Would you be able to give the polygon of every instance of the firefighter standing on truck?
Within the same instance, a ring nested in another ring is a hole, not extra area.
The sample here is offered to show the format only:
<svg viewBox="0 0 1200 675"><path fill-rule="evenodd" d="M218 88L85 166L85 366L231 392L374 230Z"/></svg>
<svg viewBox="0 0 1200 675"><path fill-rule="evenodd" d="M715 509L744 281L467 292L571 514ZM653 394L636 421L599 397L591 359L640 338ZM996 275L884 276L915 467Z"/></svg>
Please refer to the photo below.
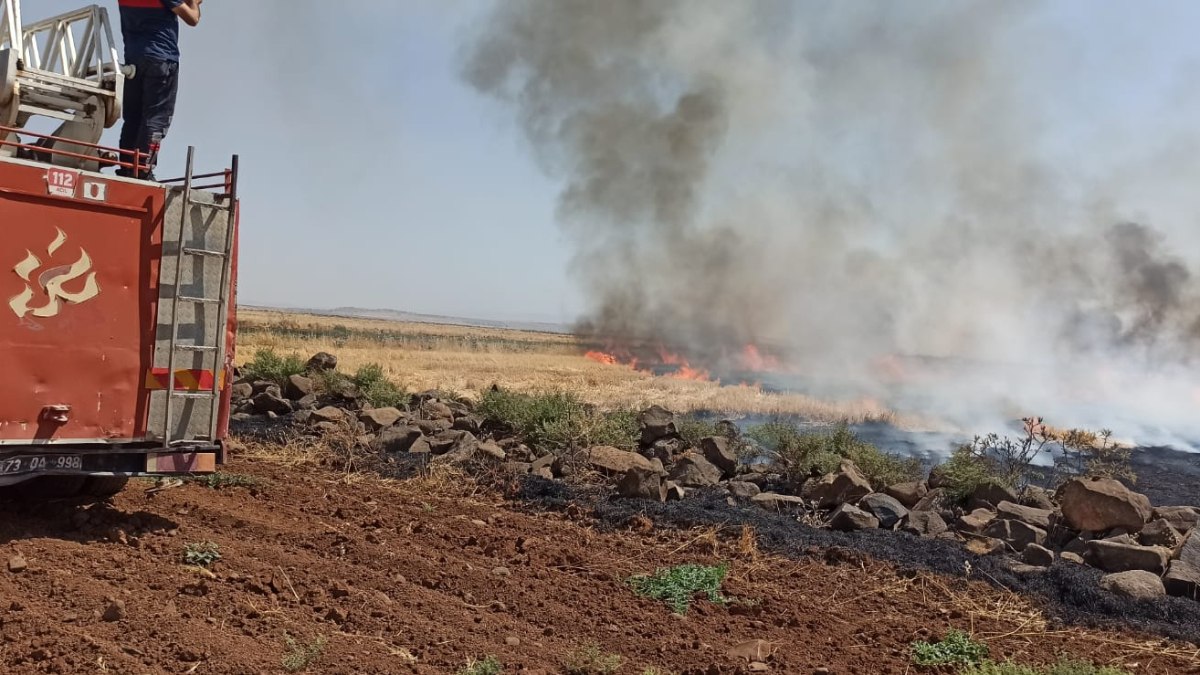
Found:
<svg viewBox="0 0 1200 675"><path fill-rule="evenodd" d="M201 0L118 0L125 51L125 63L135 67L134 77L124 84L123 123L119 148L130 153L135 150L142 152L140 170L136 178L155 181L153 173L160 147L172 122L177 96L180 52L178 47L179 19L193 27L199 24ZM120 176L134 177L133 169L122 167L117 172ZM123 154L122 161L132 162L133 154Z"/></svg>

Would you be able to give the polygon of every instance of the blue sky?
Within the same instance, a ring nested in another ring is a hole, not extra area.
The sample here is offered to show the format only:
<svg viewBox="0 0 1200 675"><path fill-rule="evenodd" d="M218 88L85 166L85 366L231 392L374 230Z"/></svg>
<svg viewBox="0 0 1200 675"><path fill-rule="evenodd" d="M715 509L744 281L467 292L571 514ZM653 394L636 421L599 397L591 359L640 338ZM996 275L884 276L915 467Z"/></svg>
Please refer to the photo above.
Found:
<svg viewBox="0 0 1200 675"><path fill-rule="evenodd" d="M279 0L208 0L201 27L183 30L182 86L176 118L159 171L164 176L180 165L186 145L196 145L202 167L221 167L231 153L241 153L244 171L240 294L243 302L318 307L350 305L511 320L564 320L584 306L569 278L571 252L553 222L557 185L538 172L507 111L469 89L457 74L460 52L490 5L483 0L345 0L336 4ZM1031 78L1043 96L1062 96L1047 150L1065 156L1089 156L1091 128L1126 135L1121 145L1136 148L1143 128L1194 124L1198 100L1188 85L1200 71L1200 43L1194 39L1200 4L1188 2L1096 2L1065 0L1045 4L1029 26L1030 36L1061 35L1063 48ZM25 0L24 12L29 20L80 6L82 0ZM116 0L106 2L116 22ZM105 139L115 146L117 127Z"/></svg>
<svg viewBox="0 0 1200 675"><path fill-rule="evenodd" d="M569 255L553 222L555 187L535 169L503 111L462 84L457 72L464 25L479 16L484 3L435 1L323 3L325 10L310 2L208 0L200 27L182 30L182 79L176 117L157 172L165 177L181 168L186 145L195 145L202 167L223 167L232 153L241 154L243 213L239 292L243 302L312 307L357 306L508 320L557 320L573 316L581 304L565 278ZM24 0L26 21L80 7L83 0ZM106 133L105 142L115 145L120 125ZM105 3L119 32L115 1Z"/></svg>

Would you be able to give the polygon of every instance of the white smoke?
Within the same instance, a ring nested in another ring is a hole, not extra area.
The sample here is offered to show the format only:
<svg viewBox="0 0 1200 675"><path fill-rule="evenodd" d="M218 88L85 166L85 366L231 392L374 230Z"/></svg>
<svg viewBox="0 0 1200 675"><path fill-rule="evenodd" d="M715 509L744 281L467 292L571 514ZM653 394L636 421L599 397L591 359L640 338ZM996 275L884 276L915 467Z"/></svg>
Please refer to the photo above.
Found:
<svg viewBox="0 0 1200 675"><path fill-rule="evenodd" d="M470 51L465 74L474 87L512 106L542 166L564 182L559 219L577 247L573 267L592 305L584 327L598 335L680 345L693 360L709 366L747 342L781 345L806 390L881 397L902 411L921 412L973 431L1017 416L1037 413L1055 425L1105 427L1144 443L1200 439L1194 360L1200 329L1200 291L1193 270L1199 200L1191 187L1198 169L1193 130L1168 124L1131 139L1125 129L1063 113L1074 62L1071 43L1039 21L1041 6L1032 2L853 3L696 0L508 0L498 5ZM890 382L877 360L892 355L932 357L933 366Z"/></svg>

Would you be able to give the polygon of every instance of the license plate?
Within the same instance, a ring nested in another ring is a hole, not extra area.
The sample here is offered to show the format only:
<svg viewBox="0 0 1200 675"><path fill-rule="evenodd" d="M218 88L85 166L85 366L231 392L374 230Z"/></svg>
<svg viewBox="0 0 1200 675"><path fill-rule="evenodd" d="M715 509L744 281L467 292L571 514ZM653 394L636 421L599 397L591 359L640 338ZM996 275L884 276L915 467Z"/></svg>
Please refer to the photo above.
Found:
<svg viewBox="0 0 1200 675"><path fill-rule="evenodd" d="M82 456L76 455L24 455L14 457L0 458L0 476L52 471L75 471L82 470Z"/></svg>

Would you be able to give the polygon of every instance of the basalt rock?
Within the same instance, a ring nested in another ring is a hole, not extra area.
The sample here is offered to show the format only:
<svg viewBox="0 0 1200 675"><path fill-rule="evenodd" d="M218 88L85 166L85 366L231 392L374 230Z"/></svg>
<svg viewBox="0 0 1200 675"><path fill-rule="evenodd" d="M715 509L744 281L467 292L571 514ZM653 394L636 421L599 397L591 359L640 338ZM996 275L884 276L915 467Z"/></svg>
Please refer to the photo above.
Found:
<svg viewBox="0 0 1200 675"><path fill-rule="evenodd" d="M834 530L847 532L865 529L874 529L879 527L880 523L879 519L865 511L849 504L841 504L830 516L829 527Z"/></svg>
<svg viewBox="0 0 1200 675"><path fill-rule="evenodd" d="M706 487L716 485L722 478L722 470L697 453L687 453L677 460L670 472L670 479L681 486L688 487Z"/></svg>
<svg viewBox="0 0 1200 675"><path fill-rule="evenodd" d="M843 460L837 472L828 474L822 478L810 480L803 486L802 495L805 499L816 501L820 508L832 508L844 503L855 502L872 492L870 483L850 460Z"/></svg>
<svg viewBox="0 0 1200 675"><path fill-rule="evenodd" d="M617 485L617 492L622 498L637 499L644 499L662 502L667 500L667 487L660 472L649 469L635 467L629 469Z"/></svg>
<svg viewBox="0 0 1200 675"><path fill-rule="evenodd" d="M706 460L720 469L725 477L732 477L737 472L738 462L736 454L729 439L722 436L713 436L701 439L700 448Z"/></svg>
<svg viewBox="0 0 1200 675"><path fill-rule="evenodd" d="M1104 571L1113 573L1135 570L1141 570L1160 575L1165 574L1170 557L1170 550L1159 547L1147 547L1104 540L1095 540L1088 543L1084 558L1087 563Z"/></svg>
<svg viewBox="0 0 1200 675"><path fill-rule="evenodd" d="M888 487L884 490L885 494L894 498L907 508L912 508L926 496L928 489L923 482L910 482L893 485Z"/></svg>
<svg viewBox="0 0 1200 675"><path fill-rule="evenodd" d="M1076 530L1099 532L1120 528L1133 533L1139 532L1150 519L1152 510L1149 499L1145 496L1131 491L1116 480L1103 478L1076 478L1065 483L1058 491L1058 500L1067 523Z"/></svg>
<svg viewBox="0 0 1200 675"><path fill-rule="evenodd" d="M859 507L870 513L878 519L880 528L892 529L910 512L898 500L885 494L874 493L868 495L860 500Z"/></svg>
<svg viewBox="0 0 1200 675"><path fill-rule="evenodd" d="M640 431L640 441L643 446L649 446L659 439L676 436L678 432L674 420L674 414L662 407L655 405L639 413L638 420Z"/></svg>
<svg viewBox="0 0 1200 675"><path fill-rule="evenodd" d="M1166 592L1163 582L1158 575L1146 571L1132 570L1107 575L1101 579L1100 586L1106 590L1126 598L1134 600L1151 600L1165 596Z"/></svg>
<svg viewBox="0 0 1200 675"><path fill-rule="evenodd" d="M1026 524L1045 530L1050 530L1052 511L1023 506L1009 501L1003 501L996 505L998 517L1011 520L1018 520Z"/></svg>

